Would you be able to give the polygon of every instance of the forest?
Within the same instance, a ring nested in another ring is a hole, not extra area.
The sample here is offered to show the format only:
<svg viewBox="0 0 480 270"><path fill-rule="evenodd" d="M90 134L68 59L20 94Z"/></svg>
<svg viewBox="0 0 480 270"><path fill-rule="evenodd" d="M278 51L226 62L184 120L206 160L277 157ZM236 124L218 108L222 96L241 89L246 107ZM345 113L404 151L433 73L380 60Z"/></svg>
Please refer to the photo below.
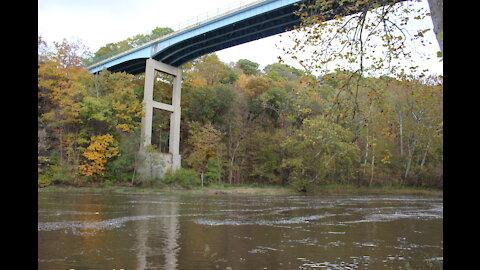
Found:
<svg viewBox="0 0 480 270"><path fill-rule="evenodd" d="M182 168L162 179L139 180L135 170L140 143L144 74L134 75L104 71L94 75L89 73L85 66L90 63L170 32L168 28L156 28L150 35L140 35L121 42L109 44L99 49L94 55L82 53L82 44L65 40L48 45L39 35L38 40L38 186L61 185L122 185L162 187L169 186L191 187L200 185L200 176L204 177L204 185L260 185L289 186L302 192L322 185L397 186L443 188L443 82L441 76L424 76L396 78L387 76L367 76L357 81L351 72L341 69L319 76L279 62L270 64L261 69L254 59L242 59L234 63L223 63L215 53L202 56L181 66L183 71L180 151L182 158ZM169 113L155 109L151 150L168 152ZM171 77L158 73L155 81L154 100L171 104Z"/></svg>

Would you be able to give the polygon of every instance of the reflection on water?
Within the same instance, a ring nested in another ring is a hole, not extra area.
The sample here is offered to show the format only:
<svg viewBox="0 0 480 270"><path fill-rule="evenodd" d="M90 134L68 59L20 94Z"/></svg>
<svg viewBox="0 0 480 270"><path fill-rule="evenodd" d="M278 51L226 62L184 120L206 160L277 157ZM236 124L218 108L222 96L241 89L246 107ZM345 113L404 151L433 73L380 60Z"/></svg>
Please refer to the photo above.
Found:
<svg viewBox="0 0 480 270"><path fill-rule="evenodd" d="M170 204L144 203L134 207L136 215L140 217L153 217L149 213L153 212L161 214L156 216L159 219L155 222L138 222L133 230L136 232L136 243L137 264L136 269L146 269L150 266L147 263L149 257L154 256L165 256L164 269L169 270L177 269L177 250L179 246L177 242L178 236L180 232L178 226L178 208L177 204ZM154 236L157 229L159 231L157 235L163 234L163 247L158 250L156 247L151 247L148 245L148 241L154 241L148 238Z"/></svg>
<svg viewBox="0 0 480 270"><path fill-rule="evenodd" d="M425 268L430 265L442 267L443 255L443 199L438 197L344 196L215 196L183 195L179 196L46 193L40 193L38 215L38 269L283 269L394 269Z"/></svg>

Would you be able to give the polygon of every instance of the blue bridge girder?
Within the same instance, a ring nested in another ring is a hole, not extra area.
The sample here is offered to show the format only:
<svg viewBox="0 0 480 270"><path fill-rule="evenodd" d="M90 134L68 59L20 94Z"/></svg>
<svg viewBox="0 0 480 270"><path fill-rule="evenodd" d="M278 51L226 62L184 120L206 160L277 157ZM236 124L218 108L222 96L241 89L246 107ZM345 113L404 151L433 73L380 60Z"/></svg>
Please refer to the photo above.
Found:
<svg viewBox="0 0 480 270"><path fill-rule="evenodd" d="M116 55L87 67L91 73L96 73L104 69L114 72L124 72L132 74L144 73L146 60L150 58L177 67L200 56L227 48L291 30L300 23L298 16L293 13L299 8L296 4L300 0L260 0L240 9L234 10L210 19L161 37L157 39Z"/></svg>
<svg viewBox="0 0 480 270"><path fill-rule="evenodd" d="M146 59L153 59L172 66L177 67L200 56L227 48L274 35L291 30L300 23L300 17L295 13L299 8L299 2L308 3L315 0L259 0L243 7L225 13L182 29L118 54L87 67L91 73L97 73L107 68L110 72L126 72L134 75L145 72ZM342 16L350 15L339 6L354 5L355 1L345 2L350 4L334 2L336 13ZM399 2L405 0L377 0L381 3ZM325 20L333 19L334 15L329 15Z"/></svg>

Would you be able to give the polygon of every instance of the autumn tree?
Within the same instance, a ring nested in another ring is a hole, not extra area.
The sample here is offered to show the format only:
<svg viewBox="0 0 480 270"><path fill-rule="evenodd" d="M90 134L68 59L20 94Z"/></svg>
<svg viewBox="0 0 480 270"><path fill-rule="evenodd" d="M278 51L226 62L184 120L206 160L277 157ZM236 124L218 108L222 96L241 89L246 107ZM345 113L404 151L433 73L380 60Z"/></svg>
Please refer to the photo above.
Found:
<svg viewBox="0 0 480 270"><path fill-rule="evenodd" d="M91 75L87 71L80 67L83 51L83 46L78 43L70 43L65 40L53 43L54 47L50 49L45 42L39 36L39 53L38 72L39 128L50 138L55 138L51 142L53 148L58 149L59 153L58 166L62 166L68 163L74 163L78 162L80 154L78 147L78 140L81 139L81 128L82 120L80 115L82 100L87 95L88 89L87 82L91 79Z"/></svg>
<svg viewBox="0 0 480 270"><path fill-rule="evenodd" d="M436 82L432 85L422 83L418 80L405 80L393 82L390 88L390 93L389 98L393 104L392 117L395 121L396 131L398 142L396 149L398 154L401 173L401 177L403 184L417 185L419 180L417 177L412 177L412 170L416 174L425 169L427 157L430 157L432 167L442 167L442 158L443 122L442 85ZM437 179L442 175L438 170L435 174ZM429 177L423 176L421 181L426 181Z"/></svg>
<svg viewBox="0 0 480 270"><path fill-rule="evenodd" d="M54 48L50 49L39 37L39 57L38 80L39 110L39 137L41 133L45 143L41 145L42 153L49 162L52 170L62 171L64 175L78 176L79 172L78 168L85 156L91 143L91 137L107 134L111 134L116 143L121 142L122 134L129 134L139 127L142 114L142 105L135 91L136 87L134 76L123 73L111 73L103 70L99 75L94 76L80 66L82 61L81 44L64 42L60 43L54 41ZM53 160L47 156L59 156ZM85 171L98 172L92 169L85 169ZM106 164L97 164L100 168Z"/></svg>
<svg viewBox="0 0 480 270"><path fill-rule="evenodd" d="M198 123L191 123L189 143L193 146L190 153L186 159L186 162L196 171L200 174L202 181L202 186L203 184L204 174L208 167L209 161L217 159L218 160L221 156L221 152L222 150L220 142L222 137L222 133L213 127L212 123L206 123L205 125L201 125Z"/></svg>
<svg viewBox="0 0 480 270"><path fill-rule="evenodd" d="M238 77L231 67L220 61L216 54L212 53L200 57L193 61L193 65L192 69L196 72L190 75L191 82L201 86L213 86L217 84L226 84L233 83Z"/></svg>
<svg viewBox="0 0 480 270"><path fill-rule="evenodd" d="M81 174L89 177L96 176L101 176L105 174L105 166L108 160L118 155L119 155L118 147L118 143L114 140L113 135L108 134L91 137L91 142L86 151L81 154L85 158L80 166L79 166Z"/></svg>

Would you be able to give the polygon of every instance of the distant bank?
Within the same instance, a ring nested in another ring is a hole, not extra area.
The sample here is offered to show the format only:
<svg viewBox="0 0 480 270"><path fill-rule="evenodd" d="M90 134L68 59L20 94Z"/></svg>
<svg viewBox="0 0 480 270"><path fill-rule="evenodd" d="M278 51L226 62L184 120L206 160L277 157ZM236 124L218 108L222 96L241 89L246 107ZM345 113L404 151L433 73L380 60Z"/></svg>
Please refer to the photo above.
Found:
<svg viewBox="0 0 480 270"><path fill-rule="evenodd" d="M189 189L175 188L129 187L131 186L112 186L100 187L102 186L88 187L58 186L51 186L39 189L38 192L63 192L86 193L108 193L131 194L157 194L161 195L176 194L194 194L217 195L265 195L269 196L276 195L347 195L383 195L420 195L443 196L443 190L427 188L403 187L363 187L334 185L318 186L314 191L305 193L299 192L293 188L289 187L267 186L227 186L197 187Z"/></svg>

